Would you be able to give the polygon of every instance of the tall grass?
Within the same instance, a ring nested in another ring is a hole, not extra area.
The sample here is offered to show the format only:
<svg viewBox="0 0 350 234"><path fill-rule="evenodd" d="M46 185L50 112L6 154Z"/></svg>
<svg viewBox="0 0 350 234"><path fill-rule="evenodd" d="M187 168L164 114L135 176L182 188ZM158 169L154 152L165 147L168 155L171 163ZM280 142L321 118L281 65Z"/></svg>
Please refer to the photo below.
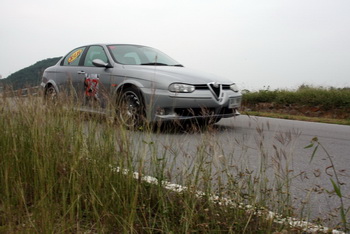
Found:
<svg viewBox="0 0 350 234"><path fill-rule="evenodd" d="M186 168L183 174L173 176L174 162L182 151L165 145L162 150L152 140L151 136L158 133L153 131L142 131L142 141L136 144L131 131L125 129L110 119L99 116L92 116L74 111L71 105L43 105L40 98L14 99L3 98L0 102L0 186L0 232L12 233L21 232L55 233L60 232L82 232L145 233L164 232L180 233L195 232L268 233L284 230L293 230L286 224L275 224L273 220L257 215L255 207L267 206L283 215L293 215L293 209L290 196L290 188L292 181L290 174L291 152L293 152L293 140L298 134L292 132L280 135L275 141L273 158L265 149L268 143L264 139L264 129L270 127L262 125L257 129L259 136L256 141L260 155L260 166L256 171L250 170L241 163L231 161L235 152L224 152L218 142L213 140L215 129L203 129L200 140L193 155L193 163ZM210 194L232 199L234 203L253 205L249 211L235 206L224 206L210 200ZM176 179L188 188L179 194L162 187L162 181ZM149 184L133 176L134 171L142 175L150 173L158 180L159 184ZM114 169L118 167L127 169L130 173L121 173ZM205 195L198 197L198 190L203 191ZM269 166L272 161L274 166Z"/></svg>

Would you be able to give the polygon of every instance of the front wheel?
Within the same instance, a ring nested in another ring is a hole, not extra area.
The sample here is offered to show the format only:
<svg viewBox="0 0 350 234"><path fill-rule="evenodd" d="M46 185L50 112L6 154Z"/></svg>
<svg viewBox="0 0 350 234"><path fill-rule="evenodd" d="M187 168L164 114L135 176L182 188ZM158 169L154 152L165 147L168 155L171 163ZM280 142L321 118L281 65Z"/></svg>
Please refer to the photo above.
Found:
<svg viewBox="0 0 350 234"><path fill-rule="evenodd" d="M128 127L129 128L136 128L140 126L144 123L145 119L144 108L143 100L139 90L135 88L131 87L124 89L123 90L118 101L117 110L117 114L118 118L124 126Z"/></svg>

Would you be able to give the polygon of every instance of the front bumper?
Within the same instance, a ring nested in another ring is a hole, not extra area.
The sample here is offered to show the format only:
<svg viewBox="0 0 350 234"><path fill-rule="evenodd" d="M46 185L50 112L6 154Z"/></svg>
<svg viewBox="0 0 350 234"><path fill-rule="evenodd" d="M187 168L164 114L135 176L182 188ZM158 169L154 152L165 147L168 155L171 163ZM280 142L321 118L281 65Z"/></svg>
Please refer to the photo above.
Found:
<svg viewBox="0 0 350 234"><path fill-rule="evenodd" d="M167 121L178 120L182 120L201 119L210 119L227 118L236 116L240 115L240 114L237 109L233 109L231 113L221 114L222 113L217 114L213 113L212 114L196 115L179 115L175 113L166 115L156 114L155 117L158 120Z"/></svg>
<svg viewBox="0 0 350 234"><path fill-rule="evenodd" d="M166 90L156 90L149 93L147 89L142 91L145 99L147 119L151 122L160 121L186 120L195 119L212 119L227 118L239 115L238 109L240 108L242 95L239 93L234 92L230 90L225 90L221 95L220 99L216 99L210 91L206 90L202 90L191 93L172 93Z"/></svg>

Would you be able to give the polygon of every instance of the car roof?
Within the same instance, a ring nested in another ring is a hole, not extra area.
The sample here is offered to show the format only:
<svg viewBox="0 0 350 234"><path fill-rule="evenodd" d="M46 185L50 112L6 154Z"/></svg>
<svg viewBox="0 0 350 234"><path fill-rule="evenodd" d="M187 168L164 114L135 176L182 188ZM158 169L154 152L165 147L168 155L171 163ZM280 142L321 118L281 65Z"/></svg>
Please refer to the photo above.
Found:
<svg viewBox="0 0 350 234"><path fill-rule="evenodd" d="M81 45L84 46L90 46L99 45L103 46L114 45L122 45L137 46L145 46L143 45L136 44L122 43L92 43L94 44ZM79 47L81 47L80 45Z"/></svg>

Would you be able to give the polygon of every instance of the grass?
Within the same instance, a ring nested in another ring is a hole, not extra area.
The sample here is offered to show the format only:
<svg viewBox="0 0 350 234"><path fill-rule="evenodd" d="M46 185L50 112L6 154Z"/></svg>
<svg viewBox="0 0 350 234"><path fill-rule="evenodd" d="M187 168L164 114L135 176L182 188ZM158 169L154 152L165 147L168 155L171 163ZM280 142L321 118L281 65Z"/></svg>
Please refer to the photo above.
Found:
<svg viewBox="0 0 350 234"><path fill-rule="evenodd" d="M314 87L305 85L301 85L296 91L284 90L260 90L257 92L246 92L243 96L243 107L247 110L244 112L248 115L287 119L336 124L350 125L350 117L349 113L350 109L350 88L334 88Z"/></svg>
<svg viewBox="0 0 350 234"><path fill-rule="evenodd" d="M272 91L268 89L266 90L260 90L257 92L248 92L243 95L243 104L271 103L286 105L292 105L294 104L303 106L303 105L311 107L316 106L321 106L326 110L337 108L343 108L345 109L350 108L350 88L344 88L340 89L334 88L314 87L305 85L301 85L296 91L282 90L276 90Z"/></svg>
<svg viewBox="0 0 350 234"><path fill-rule="evenodd" d="M3 98L0 102L0 185L0 233L25 233L29 232L46 233L76 232L121 233L183 233L194 232L207 233L217 232L240 233L272 233L282 231L299 233L303 231L294 228L285 223L279 224L275 223L273 218L268 219L263 215L257 215L255 208L248 210L232 206L224 206L210 199L210 194L215 194L222 198L229 198L234 204L248 204L252 207L269 207L283 216L295 215L290 194L290 187L292 183L291 160L293 149L293 140L298 134L281 134L274 144L276 152L272 155L267 151L263 125L257 128L258 136L257 141L259 168L252 170L246 167L243 161L230 162L236 151L228 152L221 151L222 146L215 138L215 129L202 129L200 142L195 147L192 164L185 168L184 173L177 175L170 174L171 168L176 167L173 160L182 155L181 148L163 147L153 141L152 136L162 133L152 131L132 132L123 128L111 118L92 116L72 110L73 106L68 103L64 105L43 105L40 99L30 97L26 99L11 99ZM189 189L176 193L161 186L162 182L174 178ZM152 175L158 180L159 184L150 184L140 179L134 179L133 171L146 175ZM118 167L126 169L131 173L121 173L114 169ZM203 196L197 197L197 190L204 191ZM134 135L141 135L141 139L136 142Z"/></svg>

